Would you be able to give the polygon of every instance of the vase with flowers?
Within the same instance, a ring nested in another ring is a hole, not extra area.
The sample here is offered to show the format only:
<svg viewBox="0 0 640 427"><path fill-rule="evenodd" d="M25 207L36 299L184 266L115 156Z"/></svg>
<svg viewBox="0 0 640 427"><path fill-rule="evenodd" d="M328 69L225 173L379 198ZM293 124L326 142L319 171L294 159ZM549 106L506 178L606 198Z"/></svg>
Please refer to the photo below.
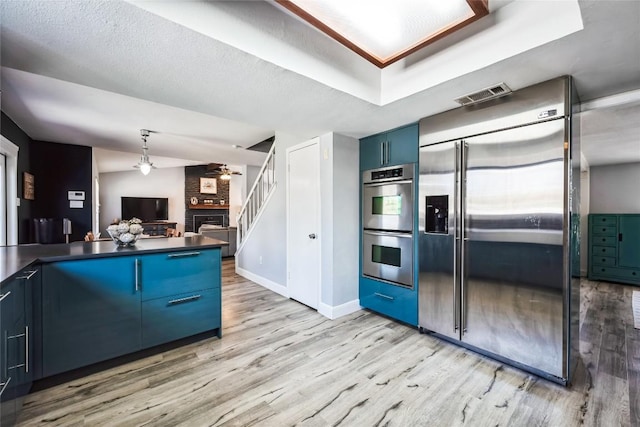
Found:
<svg viewBox="0 0 640 427"><path fill-rule="evenodd" d="M135 217L129 220L122 220L117 224L113 224L107 227L107 232L118 247L133 247L140 236L141 236L144 230L141 224L143 222L139 219Z"/></svg>

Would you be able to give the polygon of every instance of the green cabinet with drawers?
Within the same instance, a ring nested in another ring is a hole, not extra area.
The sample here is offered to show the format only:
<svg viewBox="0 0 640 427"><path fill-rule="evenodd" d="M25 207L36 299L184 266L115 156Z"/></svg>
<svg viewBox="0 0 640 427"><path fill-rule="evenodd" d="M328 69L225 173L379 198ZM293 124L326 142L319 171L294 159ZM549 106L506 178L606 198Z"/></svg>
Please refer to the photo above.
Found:
<svg viewBox="0 0 640 427"><path fill-rule="evenodd" d="M588 276L590 280L602 280L640 285L640 214L590 214L589 219L589 269Z"/></svg>

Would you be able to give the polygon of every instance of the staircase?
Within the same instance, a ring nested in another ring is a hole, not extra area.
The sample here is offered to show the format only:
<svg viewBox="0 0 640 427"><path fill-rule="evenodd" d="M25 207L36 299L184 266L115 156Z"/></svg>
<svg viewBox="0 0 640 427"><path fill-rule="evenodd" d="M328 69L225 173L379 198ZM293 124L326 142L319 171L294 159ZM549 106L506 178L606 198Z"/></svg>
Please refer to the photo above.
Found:
<svg viewBox="0 0 640 427"><path fill-rule="evenodd" d="M244 242L250 233L256 220L259 216L263 208L276 186L275 175L275 145L274 143L269 151L256 180L250 191L244 204L237 218L237 243L238 251L241 250Z"/></svg>

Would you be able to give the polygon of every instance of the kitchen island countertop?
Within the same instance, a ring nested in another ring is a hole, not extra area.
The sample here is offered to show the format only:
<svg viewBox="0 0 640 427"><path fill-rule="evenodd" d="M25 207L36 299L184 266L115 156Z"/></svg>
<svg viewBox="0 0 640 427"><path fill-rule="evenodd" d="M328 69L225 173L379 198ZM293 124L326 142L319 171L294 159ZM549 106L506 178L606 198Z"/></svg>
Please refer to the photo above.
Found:
<svg viewBox="0 0 640 427"><path fill-rule="evenodd" d="M112 240L88 242L75 242L68 244L40 244L0 247L0 283L4 282L17 273L33 264L72 260L109 257L127 255L132 255L138 253L154 253L178 250L217 248L228 245L228 242L203 236L194 236L192 237L151 238L139 239L134 247L124 248L117 248Z"/></svg>

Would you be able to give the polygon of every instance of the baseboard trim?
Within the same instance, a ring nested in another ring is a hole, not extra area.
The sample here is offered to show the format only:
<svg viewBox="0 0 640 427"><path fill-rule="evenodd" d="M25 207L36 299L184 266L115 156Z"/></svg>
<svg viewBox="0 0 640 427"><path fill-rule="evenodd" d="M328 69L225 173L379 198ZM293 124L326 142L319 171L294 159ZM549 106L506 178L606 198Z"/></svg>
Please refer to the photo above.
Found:
<svg viewBox="0 0 640 427"><path fill-rule="evenodd" d="M332 320L353 313L362 309L359 303L359 298L337 306L331 306L320 302L318 308L318 312L324 316Z"/></svg>
<svg viewBox="0 0 640 427"><path fill-rule="evenodd" d="M256 274L250 272L241 268L236 265L236 273L241 276L258 284L266 288L287 298L289 298L287 287L272 281Z"/></svg>

